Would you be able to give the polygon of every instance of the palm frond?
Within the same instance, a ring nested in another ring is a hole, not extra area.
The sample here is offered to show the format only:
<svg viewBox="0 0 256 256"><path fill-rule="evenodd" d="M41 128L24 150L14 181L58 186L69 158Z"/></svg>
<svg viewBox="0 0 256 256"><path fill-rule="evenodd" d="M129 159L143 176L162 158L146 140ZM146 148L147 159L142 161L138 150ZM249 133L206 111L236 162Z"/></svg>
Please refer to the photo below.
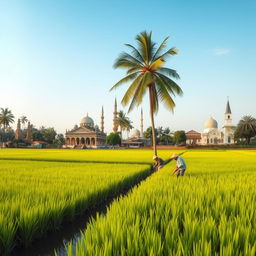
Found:
<svg viewBox="0 0 256 256"><path fill-rule="evenodd" d="M153 57L152 56L152 61L154 61L159 58L160 55L162 50L166 47L166 43L169 38L169 36L165 38L156 51Z"/></svg>
<svg viewBox="0 0 256 256"><path fill-rule="evenodd" d="M132 53L135 57L135 58L139 59L141 63L144 63L144 60L139 51L139 50L130 44L125 44L126 46L132 49Z"/></svg>
<svg viewBox="0 0 256 256"><path fill-rule="evenodd" d="M157 72L158 74L158 72L164 75L166 75L172 77L176 79L180 79L180 77L176 70L175 70L168 68L162 67L158 69Z"/></svg>
<svg viewBox="0 0 256 256"><path fill-rule="evenodd" d="M137 64L128 60L124 59L117 59L113 66L113 68L126 68L124 69L130 68L139 67L141 66Z"/></svg>
<svg viewBox="0 0 256 256"><path fill-rule="evenodd" d="M114 68L118 68L120 64L124 63L122 62L134 63L134 65L135 65L143 66L143 63L136 58L129 54L125 52L122 52L116 60L113 66Z"/></svg>
<svg viewBox="0 0 256 256"><path fill-rule="evenodd" d="M149 34L145 31L143 32L141 32L138 36L137 34L136 40L138 41L139 49L139 50L141 53L145 63L147 65L149 64L154 54L155 48L155 43L151 41L152 32L149 33Z"/></svg>
<svg viewBox="0 0 256 256"><path fill-rule="evenodd" d="M132 80L138 76L139 72L135 72L135 73L130 74L118 81L110 90L111 92L114 88L115 89L121 85L128 82L128 81Z"/></svg>
<svg viewBox="0 0 256 256"><path fill-rule="evenodd" d="M174 96L178 95L181 96L183 95L183 91L182 90L179 86L178 84L177 84L171 79L164 75L160 73L156 73L157 76L159 77L165 82L167 90L173 94Z"/></svg>
<svg viewBox="0 0 256 256"><path fill-rule="evenodd" d="M141 80L143 76L141 75L139 75L132 83L127 90L121 102L122 105L125 106L135 97L135 93L140 84Z"/></svg>
<svg viewBox="0 0 256 256"><path fill-rule="evenodd" d="M168 57L178 54L178 48L177 50L175 47L171 48L167 51L158 57L165 61L169 58Z"/></svg>
<svg viewBox="0 0 256 256"><path fill-rule="evenodd" d="M166 87L166 83L158 77L156 77L156 81L157 93L160 100L161 101L164 103L165 107L173 112L174 106L175 108L175 103L169 93L167 88Z"/></svg>

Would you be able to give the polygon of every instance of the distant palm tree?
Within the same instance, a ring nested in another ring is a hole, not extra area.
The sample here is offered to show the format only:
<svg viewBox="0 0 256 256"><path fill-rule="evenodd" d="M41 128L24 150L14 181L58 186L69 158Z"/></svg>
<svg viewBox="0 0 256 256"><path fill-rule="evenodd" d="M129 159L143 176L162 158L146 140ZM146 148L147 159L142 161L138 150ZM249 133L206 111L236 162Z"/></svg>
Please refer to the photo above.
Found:
<svg viewBox="0 0 256 256"><path fill-rule="evenodd" d="M23 126L23 130L25 128L25 124L29 121L28 120L26 116L22 116L21 115L20 120Z"/></svg>
<svg viewBox="0 0 256 256"><path fill-rule="evenodd" d="M112 90L120 86L125 83L129 82L131 83L121 102L125 106L130 103L128 113L136 106L140 105L147 91L149 92L150 112L154 153L157 156L155 129L154 120L154 116L157 112L159 107L159 101L162 101L169 110L173 111L175 104L171 96L182 95L182 90L171 78L179 79L178 73L172 69L163 67L167 60L167 58L178 53L177 48L172 48L164 52L162 51L166 48L167 36L157 49L156 44L151 39L152 32L148 33L145 31L136 36L136 40L138 44L137 48L129 44L125 44L131 49L131 54L124 52L117 58L114 64L114 68L122 68L126 69L126 76L114 85L110 90Z"/></svg>
<svg viewBox="0 0 256 256"><path fill-rule="evenodd" d="M252 137L256 136L256 119L249 115L245 116L244 116L239 122L236 129L235 133L235 137L238 138L245 138L246 140L246 144L249 144Z"/></svg>
<svg viewBox="0 0 256 256"><path fill-rule="evenodd" d="M117 117L117 121L119 128L120 126L120 130L121 140L122 138L122 134L123 130L127 130L128 131L134 127L131 125L131 121L130 120L126 115L124 112L125 111L120 110L118 113Z"/></svg>
<svg viewBox="0 0 256 256"><path fill-rule="evenodd" d="M6 132L6 128L12 123L14 122L14 116L11 111L7 108L1 108L0 113L0 125L4 126L3 127L4 134Z"/></svg>

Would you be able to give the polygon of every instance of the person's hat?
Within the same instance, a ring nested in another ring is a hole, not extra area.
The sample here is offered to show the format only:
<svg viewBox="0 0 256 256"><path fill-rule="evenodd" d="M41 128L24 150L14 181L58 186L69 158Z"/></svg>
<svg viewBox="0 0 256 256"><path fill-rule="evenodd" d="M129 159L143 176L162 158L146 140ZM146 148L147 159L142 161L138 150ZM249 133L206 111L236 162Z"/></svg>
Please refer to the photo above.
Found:
<svg viewBox="0 0 256 256"><path fill-rule="evenodd" d="M157 157L155 154L153 157L153 159L154 161Z"/></svg>
<svg viewBox="0 0 256 256"><path fill-rule="evenodd" d="M178 157L178 155L174 153L171 158L172 159L174 159Z"/></svg>

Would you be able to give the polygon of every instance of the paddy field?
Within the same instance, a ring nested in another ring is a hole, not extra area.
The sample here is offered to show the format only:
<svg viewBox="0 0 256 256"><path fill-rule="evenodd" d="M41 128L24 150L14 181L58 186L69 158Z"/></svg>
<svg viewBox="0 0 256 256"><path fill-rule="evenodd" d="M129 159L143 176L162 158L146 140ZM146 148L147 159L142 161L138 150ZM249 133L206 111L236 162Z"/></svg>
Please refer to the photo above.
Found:
<svg viewBox="0 0 256 256"><path fill-rule="evenodd" d="M171 161L162 169L155 173L151 173L152 155L152 150L46 150L0 149L0 171L1 175L0 192L0 254L10 254L16 246L24 247L28 246L48 232L58 229L67 220L74 220L79 214L105 202L109 196L117 196L125 187L137 184L139 180L149 177L131 190L128 194L118 198L110 205L106 213L98 215L90 221L77 243L70 241L65 254L72 255L222 255L256 255L256 151L236 150L188 150L183 155L188 167L184 177L178 179L170 175L175 163ZM173 151L167 150L159 150L159 156L166 160L170 157Z"/></svg>

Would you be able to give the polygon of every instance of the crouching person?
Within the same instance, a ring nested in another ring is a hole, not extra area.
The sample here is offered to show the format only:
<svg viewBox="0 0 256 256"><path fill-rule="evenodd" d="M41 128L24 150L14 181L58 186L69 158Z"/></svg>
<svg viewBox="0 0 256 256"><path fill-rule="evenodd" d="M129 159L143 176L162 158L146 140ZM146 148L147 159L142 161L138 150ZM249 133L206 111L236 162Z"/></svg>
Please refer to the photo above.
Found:
<svg viewBox="0 0 256 256"><path fill-rule="evenodd" d="M171 158L172 159L176 160L176 167L172 174L173 176L176 172L177 177L182 176L184 176L184 174L186 170L186 164L183 158L180 156L176 154L173 154Z"/></svg>
<svg viewBox="0 0 256 256"><path fill-rule="evenodd" d="M155 162L154 167L153 165L154 171L156 171L160 169L164 166L165 162L164 163L163 159L159 158L159 157L154 155L153 158L153 159Z"/></svg>

